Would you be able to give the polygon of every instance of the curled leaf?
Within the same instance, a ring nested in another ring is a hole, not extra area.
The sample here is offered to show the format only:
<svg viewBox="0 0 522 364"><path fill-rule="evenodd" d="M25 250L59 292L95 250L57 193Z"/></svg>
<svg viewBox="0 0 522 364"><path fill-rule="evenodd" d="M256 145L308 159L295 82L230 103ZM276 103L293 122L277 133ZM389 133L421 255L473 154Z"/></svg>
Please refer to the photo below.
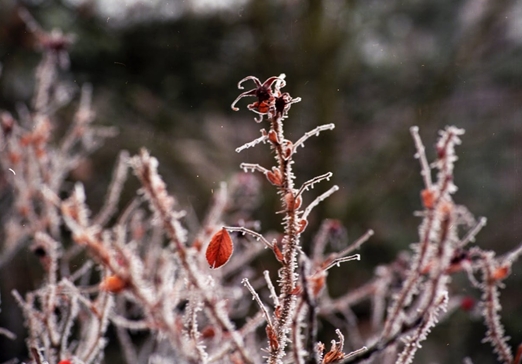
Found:
<svg viewBox="0 0 522 364"><path fill-rule="evenodd" d="M224 227L212 236L206 251L206 258L211 268L215 269L220 267L227 263L231 256L233 252L233 243L229 233Z"/></svg>

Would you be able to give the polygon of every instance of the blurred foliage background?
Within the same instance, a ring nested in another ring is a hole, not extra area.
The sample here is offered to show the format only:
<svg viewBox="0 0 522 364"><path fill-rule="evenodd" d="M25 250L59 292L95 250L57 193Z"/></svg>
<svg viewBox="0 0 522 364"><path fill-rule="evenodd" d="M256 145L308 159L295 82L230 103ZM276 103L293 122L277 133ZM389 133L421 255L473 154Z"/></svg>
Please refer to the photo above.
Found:
<svg viewBox="0 0 522 364"><path fill-rule="evenodd" d="M272 160L267 148L262 146L237 154L233 149L258 136L260 127L242 101L240 112L234 113L229 106L239 92L235 84L248 74L264 79L284 72L287 76L287 92L304 100L293 107L286 125L288 136L295 139L318 124L336 123L336 129L311 140L298 153L296 166L298 183L330 170L341 190L315 210L304 238L305 250L322 218L340 218L352 240L371 227L377 233L362 249L362 261L332 271L329 278L333 296L369 280L376 265L387 263L416 239L419 220L411 213L420 207L419 193L422 183L409 126L418 125L431 158L438 129L451 124L466 129L456 168L457 202L467 206L475 216L487 216L488 224L478 237L477 244L503 254L522 241L522 2L511 0L299 0L0 0L0 61L4 69L0 82L0 108L15 112L17 103L31 101L34 69L39 60L33 38L17 14L18 7L26 7L47 31L56 27L77 37L70 53L70 72L64 73L67 88L76 89L84 82L93 83L97 123L116 126L121 133L81 166L70 179L84 182L94 211L101 204L118 150L127 149L134 153L143 145L160 160L160 171L182 204L201 219L214 188L237 172L240 161L254 162L269 166ZM417 363L460 363L467 354L477 363L495 362L488 344L480 344L486 330L480 319L468 312L460 311L436 328L416 358ZM34 261L22 254L0 272L2 305L1 324L23 336L21 315L10 296L11 289L32 289L38 280L31 275ZM513 347L522 342L522 264L518 264L503 293L503 319ZM279 228L277 198L265 182L264 199L256 214L266 230ZM24 354L23 341L13 343L0 336L0 362ZM310 193L309 198L330 187L324 184ZM478 292L471 289L459 293L478 297ZM364 317L367 307L355 312Z"/></svg>

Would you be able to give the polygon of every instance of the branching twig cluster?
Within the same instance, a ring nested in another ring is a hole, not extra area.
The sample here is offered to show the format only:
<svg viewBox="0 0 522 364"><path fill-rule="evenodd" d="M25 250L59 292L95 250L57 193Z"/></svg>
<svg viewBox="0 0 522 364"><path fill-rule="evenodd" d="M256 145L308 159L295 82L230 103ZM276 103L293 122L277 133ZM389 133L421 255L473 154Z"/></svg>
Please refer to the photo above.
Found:
<svg viewBox="0 0 522 364"><path fill-rule="evenodd" d="M40 46L43 58L37 70L33 105L20 109L17 116L1 112L1 166L15 197L4 227L0 267L28 244L40 261L45 275L38 289L28 293L12 292L23 312L28 333L27 344L33 363L102 363L109 326L115 328L123 358L129 363L350 363L373 362L411 363L420 345L438 321L446 319L460 297L452 293L451 280L453 273L466 272L471 285L482 292L480 307L487 329L485 341L490 342L501 363L518 364L522 350L514 354L500 320L500 289L522 251L522 246L501 257L472 244L487 220L473 220L466 208L455 203L454 165L457 159L455 149L464 131L453 126L441 131L436 147L437 159L430 165L417 127L411 128L424 183L418 242L412 245L412 251L376 269L374 278L364 285L334 299L329 297L325 281L330 270L343 263L362 259L355 251L373 235L372 229L349 245L340 222L326 219L312 241L310 254L303 252L303 235L314 207L337 191L337 185L306 203L308 192L317 184L333 177L329 171L298 185L293 170L294 156L308 139L335 128L333 124L319 126L293 142L285 137L284 124L292 105L300 101L284 91L285 75L271 77L263 83L251 75L238 83L252 81L256 87L239 95L232 107L245 96L257 99L247 108L259 115L257 122L267 119L260 137L239 147L236 152L268 143L276 161L272 167L243 162L243 171L261 173L279 194L283 229L278 239L262 234L249 216L233 214L245 192L257 194L257 184L246 174L216 191L207 215L198 229L187 231L184 211L158 173L158 161L145 150L132 157L124 150L119 156L103 207L95 214L86 203L86 192L81 182L71 186L64 182L73 169L108 137L114 136L114 130L94 125L90 86L82 87L78 108L64 137L55 139L56 112L74 96L62 91L59 72L67 67L67 49L74 39L58 31L44 32L26 11L21 14ZM352 306L367 299L372 304L371 333L361 334ZM247 264L265 249L271 250L280 270L258 273ZM339 328L329 348L319 341L319 320L329 320ZM119 201L131 170L142 185L131 201ZM346 246L331 253L336 237ZM10 332L0 328L0 334L12 337Z"/></svg>

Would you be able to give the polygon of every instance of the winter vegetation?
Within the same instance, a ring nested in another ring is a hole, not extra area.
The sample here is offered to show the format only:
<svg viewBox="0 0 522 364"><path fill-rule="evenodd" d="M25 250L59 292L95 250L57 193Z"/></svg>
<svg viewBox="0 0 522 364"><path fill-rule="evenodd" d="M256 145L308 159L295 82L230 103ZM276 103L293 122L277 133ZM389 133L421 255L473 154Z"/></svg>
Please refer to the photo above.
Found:
<svg viewBox="0 0 522 364"><path fill-rule="evenodd" d="M125 363L248 363L257 364L412 363L433 329L462 309L475 310L485 325L484 338L500 364L521 364L522 344L510 340L503 323L501 290L522 256L522 244L514 240L510 251L500 254L480 246L480 232L487 224L486 217L477 217L458 201L455 168L467 168L458 164L458 147L467 138L463 129L451 125L425 138L434 144L435 158L429 161L419 126L410 127L419 172L412 174L421 181L418 237L409 249L375 268L373 277L358 287L348 289L341 295L331 296L327 276L344 264L356 266L366 259L360 246L372 243L373 229L354 240L348 240L340 220L326 219L311 233L310 218L323 201L334 197L339 188L335 184L316 194L314 187L336 181L335 171L319 170L314 178L303 180L294 167L302 162L294 158L311 140L336 131L334 123L321 124L294 139L284 131L293 121L292 112L306 101L285 91L292 80L281 74L262 80L250 75L238 82L239 94L231 106L234 111L255 113L244 116L246 121L259 124L260 136L231 147L241 155L252 148L262 149L273 157L272 164L242 163L231 180L222 182L214 192L206 214L200 223L192 224L174 186L167 185L158 170L161 162L145 149L135 154L123 150L116 161L101 207L95 210L88 205L89 192L81 182L70 183L70 174L91 154L119 135L115 127L98 125L92 103L93 87L85 83L78 94L61 86L62 76L68 72L68 53L76 38L60 31L43 29L26 10L19 15L37 40L41 59L34 73L35 87L31 104L1 111L0 158L2 174L12 196L7 211L3 211L0 270L27 248L36 256L43 276L34 278L34 289L10 291L23 315L26 334L27 358L12 358L6 363L68 364ZM266 231L262 220L253 218L260 192L259 176L279 199L279 208L272 213L281 221L278 231ZM369 317L363 326L353 308L361 303L369 307ZM16 338L8 327L0 329L0 345ZM76 108L62 133L64 108ZM118 347L119 357L105 355L108 346ZM262 258L271 262L267 270L256 264ZM462 294L463 287L480 299ZM462 363L474 363L470 357L462 356ZM326 343L323 337L335 337Z"/></svg>

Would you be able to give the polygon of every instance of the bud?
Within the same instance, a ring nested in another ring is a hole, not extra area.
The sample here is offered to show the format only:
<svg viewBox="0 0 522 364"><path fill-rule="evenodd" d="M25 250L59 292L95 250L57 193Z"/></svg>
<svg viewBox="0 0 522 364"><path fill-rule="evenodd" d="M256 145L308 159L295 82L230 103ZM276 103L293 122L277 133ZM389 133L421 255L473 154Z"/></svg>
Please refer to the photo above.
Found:
<svg viewBox="0 0 522 364"><path fill-rule="evenodd" d="M279 139L277 134L274 130L270 130L268 134L268 139L274 144L279 144Z"/></svg>
<svg viewBox="0 0 522 364"><path fill-rule="evenodd" d="M281 186L283 183L282 175L280 170L278 168L274 167L273 166L272 171L267 171L265 174L267 178L273 185L277 186Z"/></svg>

